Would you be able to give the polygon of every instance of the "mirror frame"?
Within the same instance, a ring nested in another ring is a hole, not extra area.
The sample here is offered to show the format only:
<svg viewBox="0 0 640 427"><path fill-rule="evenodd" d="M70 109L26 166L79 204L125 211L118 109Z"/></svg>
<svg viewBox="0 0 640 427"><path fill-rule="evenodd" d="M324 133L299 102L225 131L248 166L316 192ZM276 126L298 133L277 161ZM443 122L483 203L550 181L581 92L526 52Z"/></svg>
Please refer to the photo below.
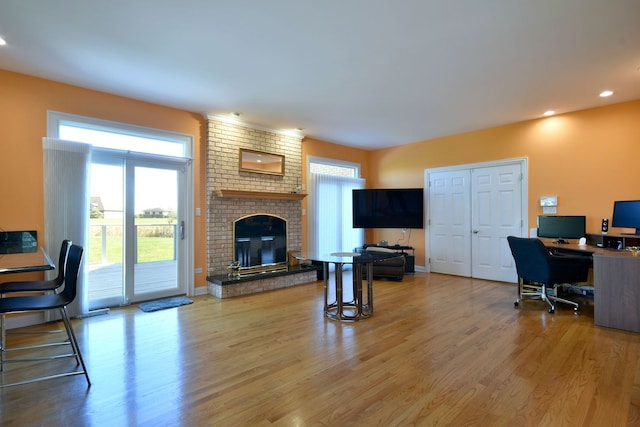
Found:
<svg viewBox="0 0 640 427"><path fill-rule="evenodd" d="M267 174L271 175L284 176L285 170L285 156L283 155L264 152L255 150L240 148L239 151L239 172L247 172Z"/></svg>

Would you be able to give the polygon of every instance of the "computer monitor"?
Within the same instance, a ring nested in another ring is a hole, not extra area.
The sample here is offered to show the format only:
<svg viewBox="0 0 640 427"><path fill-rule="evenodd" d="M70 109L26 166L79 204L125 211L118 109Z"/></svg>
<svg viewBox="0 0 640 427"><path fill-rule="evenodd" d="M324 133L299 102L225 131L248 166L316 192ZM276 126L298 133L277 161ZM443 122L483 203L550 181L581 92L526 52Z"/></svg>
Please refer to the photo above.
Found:
<svg viewBox="0 0 640 427"><path fill-rule="evenodd" d="M37 231L33 230L34 231L0 231L0 254L8 254L23 253L36 252L38 247L37 235Z"/></svg>
<svg viewBox="0 0 640 427"><path fill-rule="evenodd" d="M538 216L537 222L538 228L538 237L549 238L555 238L559 241L566 239L580 239L586 235L586 216L564 216L554 215L552 216Z"/></svg>
<svg viewBox="0 0 640 427"><path fill-rule="evenodd" d="M635 228L635 235L640 235L640 200L631 200L629 201L615 201L612 220L612 227L627 228Z"/></svg>

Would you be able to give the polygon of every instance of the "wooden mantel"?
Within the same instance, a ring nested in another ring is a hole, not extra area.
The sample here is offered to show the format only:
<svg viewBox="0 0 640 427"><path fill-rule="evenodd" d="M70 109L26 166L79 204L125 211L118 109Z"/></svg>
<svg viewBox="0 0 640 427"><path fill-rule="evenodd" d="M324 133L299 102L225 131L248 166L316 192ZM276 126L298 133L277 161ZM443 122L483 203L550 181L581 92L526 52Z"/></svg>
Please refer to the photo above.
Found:
<svg viewBox="0 0 640 427"><path fill-rule="evenodd" d="M218 189L220 190L214 190L215 196L221 198L242 198L265 199L297 200L303 200L308 194L296 193L272 192L249 191L239 190Z"/></svg>

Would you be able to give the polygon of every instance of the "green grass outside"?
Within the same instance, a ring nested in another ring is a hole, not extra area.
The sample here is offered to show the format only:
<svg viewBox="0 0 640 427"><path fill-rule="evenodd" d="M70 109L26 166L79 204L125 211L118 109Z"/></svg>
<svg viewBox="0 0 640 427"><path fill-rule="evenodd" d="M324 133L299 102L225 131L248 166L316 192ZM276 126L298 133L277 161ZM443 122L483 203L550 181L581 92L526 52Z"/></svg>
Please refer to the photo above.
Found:
<svg viewBox="0 0 640 427"><path fill-rule="evenodd" d="M170 260L174 260L174 239L165 237L138 237L138 263ZM122 237L118 236L107 236L107 262L112 263L122 263ZM102 249L100 237L90 237L89 244L89 264L101 264Z"/></svg>
<svg viewBox="0 0 640 427"><path fill-rule="evenodd" d="M174 260L174 237L138 236L137 240L138 250L137 263L171 260ZM118 220L92 219L90 225L110 225L107 229L106 244L107 263L122 263L123 243L121 227L114 227L122 222ZM98 227L92 227L89 239L89 264L98 264L102 263L102 239ZM136 225L150 225L166 226L170 225L166 220L149 218L136 218Z"/></svg>

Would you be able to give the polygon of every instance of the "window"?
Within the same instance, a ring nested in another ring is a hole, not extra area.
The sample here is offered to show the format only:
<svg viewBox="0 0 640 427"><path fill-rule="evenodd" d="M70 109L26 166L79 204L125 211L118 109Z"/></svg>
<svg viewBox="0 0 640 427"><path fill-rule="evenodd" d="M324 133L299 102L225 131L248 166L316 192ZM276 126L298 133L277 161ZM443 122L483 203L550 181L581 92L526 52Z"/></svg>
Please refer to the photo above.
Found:
<svg viewBox="0 0 640 427"><path fill-rule="evenodd" d="M328 159L308 158L309 170L308 178L309 190L309 251L320 253L339 251L352 251L357 247L361 247L364 239L364 230L352 228L352 190L364 188L364 180L359 177L360 166L358 164Z"/></svg>
<svg viewBox="0 0 640 427"><path fill-rule="evenodd" d="M193 225L189 219L193 217L192 211L193 171L191 167L192 136L156 129L49 111L48 118L48 136L69 145L85 146L89 151L88 177L90 202L88 208L87 240L84 244L87 273L87 284L83 290L89 310L193 292L190 268L192 264ZM162 280L152 279L161 271Z"/></svg>
<svg viewBox="0 0 640 427"><path fill-rule="evenodd" d="M355 163L342 162L340 161L329 159L325 159L310 157L309 160L309 173L322 174L355 178L359 178L360 172L360 165Z"/></svg>
<svg viewBox="0 0 640 427"><path fill-rule="evenodd" d="M191 158L192 148L192 137L188 135L125 124L55 112L49 112L48 136L75 142L89 142L93 147L148 155L181 158Z"/></svg>

